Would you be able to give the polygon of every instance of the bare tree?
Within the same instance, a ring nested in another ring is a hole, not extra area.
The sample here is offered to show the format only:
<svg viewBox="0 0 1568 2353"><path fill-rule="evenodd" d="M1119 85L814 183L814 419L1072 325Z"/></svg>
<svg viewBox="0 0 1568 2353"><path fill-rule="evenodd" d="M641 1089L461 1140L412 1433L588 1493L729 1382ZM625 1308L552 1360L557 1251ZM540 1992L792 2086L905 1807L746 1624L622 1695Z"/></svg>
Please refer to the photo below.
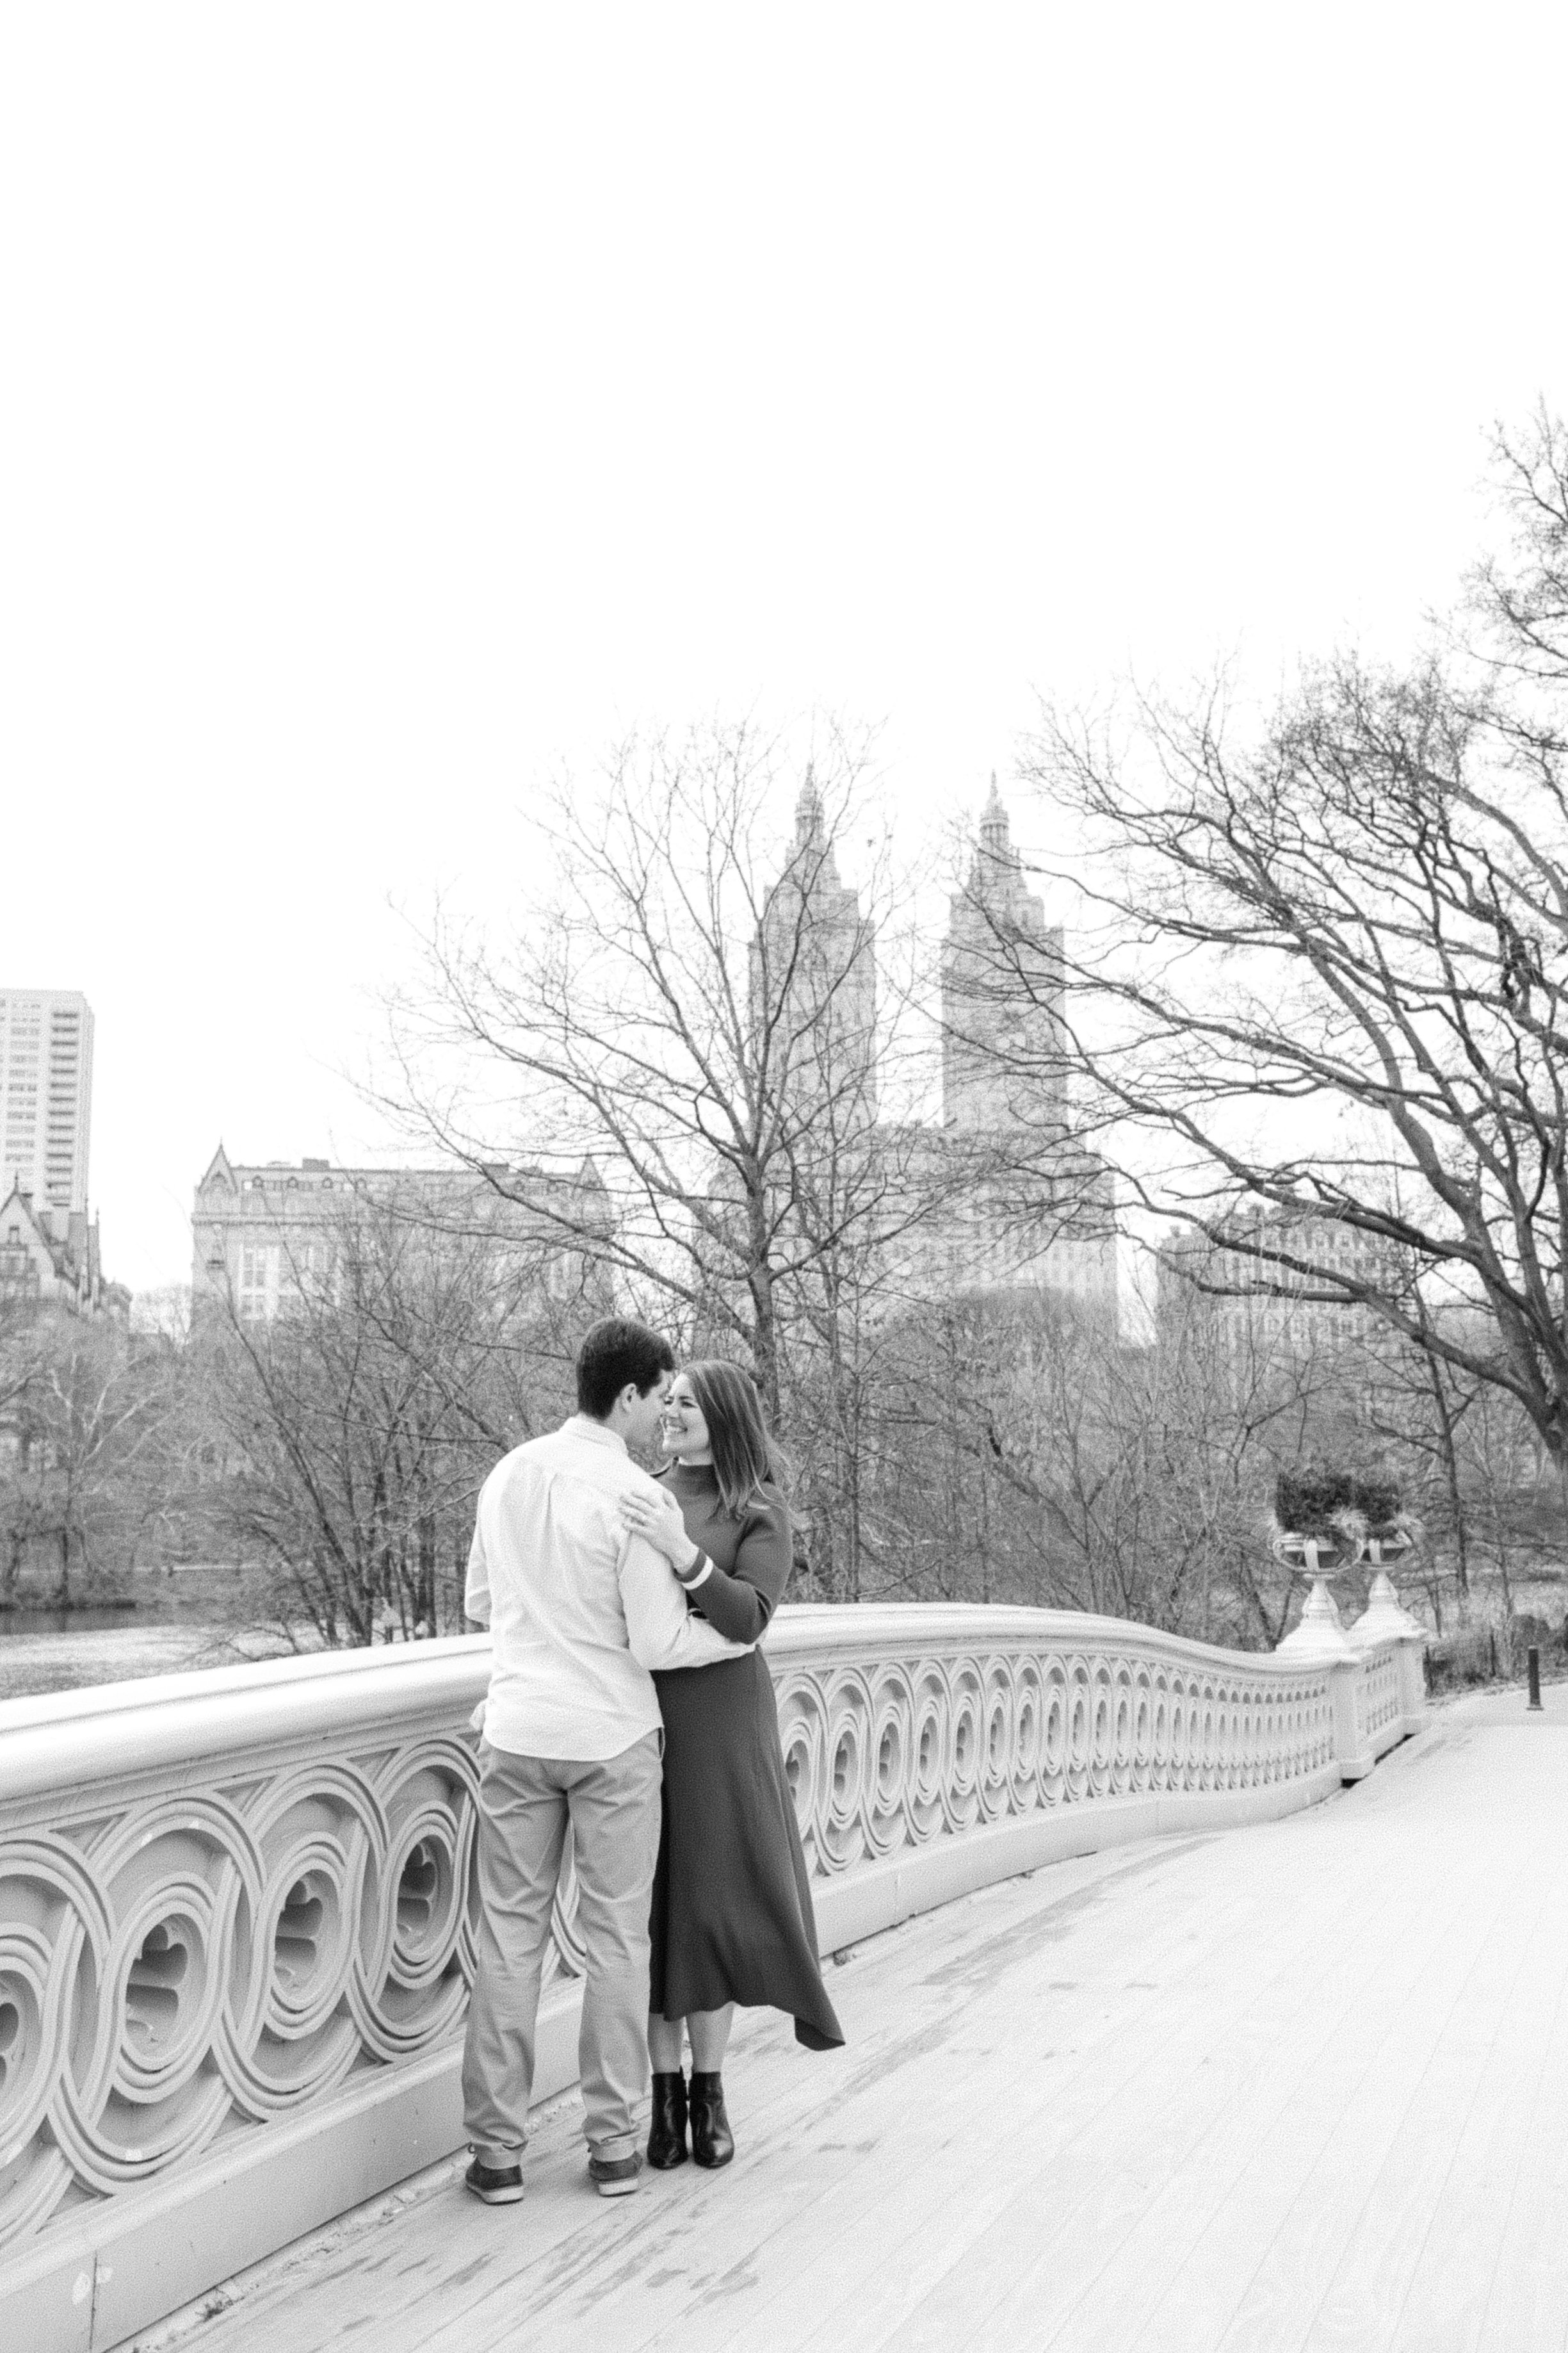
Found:
<svg viewBox="0 0 1568 2353"><path fill-rule="evenodd" d="M1182 1213L1216 1243L1253 1251L1254 1273L1302 1298L1364 1306L1396 1335L1465 1378L1513 1397L1560 1471L1568 1470L1568 1113L1564 990L1568 987L1568 440L1544 417L1519 450L1505 446L1515 535L1509 554L1481 572L1472 601L1470 648L1396 675L1344 657L1312 670L1269 725L1247 741L1218 691L1186 707L1142 695L1125 731L1047 712L1029 765L1056 832L1075 841L1088 917L1065 953L1066 989L1049 1066L1031 1074L1052 1101L1065 1067L1094 1106L1131 1199ZM1251 1245L1235 1240L1234 1208L1247 1195L1281 1213ZM1361 1258L1327 1245L1349 1230L1391 1247Z"/></svg>
<svg viewBox="0 0 1568 2353"><path fill-rule="evenodd" d="M285 1299L274 1321L249 1319L230 1298L197 1331L215 1458L207 1504L216 1525L237 1549L271 1564L279 1620L296 1640L301 1629L328 1645L366 1643L395 1628L402 1636L458 1630L475 1494L500 1453L567 1409L570 1358L560 1321L575 1303L552 1296L545 1273L560 1256L485 1216L426 1215L416 1195L344 1201L329 1251L290 1267Z"/></svg>
<svg viewBox="0 0 1568 2353"><path fill-rule="evenodd" d="M502 947L443 922L430 942L432 990L423 1006L400 1008L396 1028L405 1095L418 1131L479 1173L490 1166L500 1130L526 1124L529 1152L567 1165L591 1155L612 1210L591 1236L569 1200L542 1210L613 1271L621 1296L689 1344L740 1356L753 1368L768 1417L797 1456L797 1499L812 1559L811 1589L852 1598L859 1589L859 1482L868 1362L907 1268L908 1239L931 1213L936 1190L925 1134L907 1116L918 1086L907 1021L913 955L886 847L872 839L867 872L853 888L838 871L846 839L866 839L864 753L837 734L819 739L812 763L792 772L784 752L744 724L623 746L595 792L561 791L545 822L553 873ZM778 822L794 798L793 838Z"/></svg>
<svg viewBox="0 0 1568 2353"><path fill-rule="evenodd" d="M136 1346L112 1324L47 1312L8 1315L0 1332L0 1590L12 1599L30 1563L43 1567L50 1605L65 1609L80 1598L79 1584L132 1566L167 1500L166 1461L181 1409L178 1369L162 1351Z"/></svg>
<svg viewBox="0 0 1568 2353"><path fill-rule="evenodd" d="M1132 1345L1058 1294L1017 1285L931 1302L884 1333L863 1461L868 1593L919 1599L959 1599L1084 1609L1249 1645L1278 1639L1289 1601L1289 1579L1270 1562L1265 1532L1275 1470L1339 1412L1341 1397L1321 1356L1301 1355L1258 1333L1239 1351L1194 1294L1161 1319L1157 1341Z"/></svg>

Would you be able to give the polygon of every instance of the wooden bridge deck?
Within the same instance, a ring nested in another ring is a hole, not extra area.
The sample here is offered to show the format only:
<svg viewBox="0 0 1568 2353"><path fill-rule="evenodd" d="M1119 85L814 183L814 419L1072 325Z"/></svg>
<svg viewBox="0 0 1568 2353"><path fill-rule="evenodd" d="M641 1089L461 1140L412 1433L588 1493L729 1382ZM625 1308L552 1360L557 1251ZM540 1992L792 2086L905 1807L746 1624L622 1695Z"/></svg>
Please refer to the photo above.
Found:
<svg viewBox="0 0 1568 2353"><path fill-rule="evenodd" d="M864 1946L832 1974L851 2047L829 2058L800 2054L771 2016L744 2020L725 2073L741 2154L727 2173L648 2176L636 2199L601 2201L586 2187L576 2104L558 2104L531 2145L524 2204L486 2211L462 2193L451 2164L400 2203L268 2267L227 2310L179 2331L201 2353L312 2353L359 2339L381 2353L642 2353L642 2348L1047 2348L1138 2353L1534 2353L1568 2347L1568 1688L1533 1719L1516 1697L1454 1705L1357 1788L1277 1826L1118 1851L998 1886Z"/></svg>

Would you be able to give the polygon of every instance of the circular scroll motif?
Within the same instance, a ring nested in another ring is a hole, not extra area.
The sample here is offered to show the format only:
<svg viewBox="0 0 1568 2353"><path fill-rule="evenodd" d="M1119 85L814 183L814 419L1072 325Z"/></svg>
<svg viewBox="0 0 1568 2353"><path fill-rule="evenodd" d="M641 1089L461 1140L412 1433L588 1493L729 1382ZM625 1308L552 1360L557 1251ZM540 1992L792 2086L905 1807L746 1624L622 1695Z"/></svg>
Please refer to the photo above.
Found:
<svg viewBox="0 0 1568 2353"><path fill-rule="evenodd" d="M1071 1694L1066 1666L1058 1657L1043 1661L1040 1672L1044 1715L1040 1756L1040 1789L1043 1801L1053 1806L1063 1801L1068 1790Z"/></svg>
<svg viewBox="0 0 1568 2353"><path fill-rule="evenodd" d="M952 1696L948 1677L940 1664L927 1661L918 1664L912 1675L910 1738L911 1777L905 1809L912 1840L922 1843L939 1835L946 1825L945 1786L952 1727Z"/></svg>
<svg viewBox="0 0 1568 2353"><path fill-rule="evenodd" d="M978 1704L978 1795L981 1812L987 1820L1001 1820L1013 1810L1013 1761L1016 1740L1017 1701L1011 1662L1000 1657L980 1666Z"/></svg>
<svg viewBox="0 0 1568 2353"><path fill-rule="evenodd" d="M1151 1677L1151 1716L1150 1773L1152 1786L1159 1789L1170 1786L1172 1749L1171 1678L1163 1667Z"/></svg>
<svg viewBox="0 0 1568 2353"><path fill-rule="evenodd" d="M796 1817L808 1864L817 1859L819 1868L825 1867L818 1856L816 1825L822 1805L826 1752L826 1710L823 1692L816 1678L796 1671L789 1675L778 1693L781 1743L786 1777L795 1802Z"/></svg>
<svg viewBox="0 0 1568 2353"><path fill-rule="evenodd" d="M827 1697L825 1799L818 1819L818 1849L835 1870L844 1870L858 1861L869 1847L867 1801L873 1787L876 1763L872 1734L875 1711L867 1681L858 1670L848 1670L837 1676Z"/></svg>
<svg viewBox="0 0 1568 2353"><path fill-rule="evenodd" d="M942 1793L943 1816L948 1832L959 1834L973 1826L981 1817L984 1736L984 1685L983 1672L973 1658L965 1657L954 1662L948 1673L949 1707L946 1767Z"/></svg>
<svg viewBox="0 0 1568 2353"><path fill-rule="evenodd" d="M1067 1787L1068 1798L1079 1800L1089 1794L1093 1746L1093 1698L1091 1672L1088 1663L1079 1657L1068 1662L1068 1746Z"/></svg>
<svg viewBox="0 0 1568 2353"><path fill-rule="evenodd" d="M1034 1810L1041 1801L1041 1778L1044 1757L1046 1695L1038 1660L1026 1656L1013 1662L1014 1726L1008 1767L1009 1790L1012 1812L1021 1814Z"/></svg>
<svg viewBox="0 0 1568 2353"><path fill-rule="evenodd" d="M887 1856L909 1841L911 1832L905 1802L912 1768L914 1700L909 1674L900 1665L887 1662L869 1677L869 1718L867 1782L862 1822L868 1852L874 1857Z"/></svg>

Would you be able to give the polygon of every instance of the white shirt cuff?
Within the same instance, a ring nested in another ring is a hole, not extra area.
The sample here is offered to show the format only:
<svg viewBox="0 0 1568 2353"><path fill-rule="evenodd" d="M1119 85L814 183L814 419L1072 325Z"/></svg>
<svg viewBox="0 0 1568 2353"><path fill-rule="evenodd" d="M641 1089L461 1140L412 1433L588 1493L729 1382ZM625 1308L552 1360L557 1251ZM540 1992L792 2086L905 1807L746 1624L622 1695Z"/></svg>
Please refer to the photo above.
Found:
<svg viewBox="0 0 1568 2353"><path fill-rule="evenodd" d="M683 1574L678 1573L684 1589L689 1593L700 1588L712 1573L713 1563L700 1553L699 1556L702 1561L702 1566L699 1574L689 1577Z"/></svg>

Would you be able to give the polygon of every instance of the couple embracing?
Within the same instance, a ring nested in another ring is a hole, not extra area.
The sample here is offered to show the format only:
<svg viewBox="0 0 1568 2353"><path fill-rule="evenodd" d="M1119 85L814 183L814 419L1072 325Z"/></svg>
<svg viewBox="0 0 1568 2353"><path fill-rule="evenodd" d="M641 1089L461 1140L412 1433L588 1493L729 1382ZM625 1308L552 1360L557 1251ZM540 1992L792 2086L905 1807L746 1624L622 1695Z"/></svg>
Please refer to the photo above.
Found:
<svg viewBox="0 0 1568 2353"><path fill-rule="evenodd" d="M844 2039L820 1976L810 1890L783 1760L772 1680L757 1647L789 1576L790 1524L752 1383L736 1366L710 1359L678 1370L668 1342L641 1324L612 1317L591 1327L576 1358L578 1411L557 1432L517 1447L481 1489L467 1581L466 1613L492 1630L493 1660L479 1754L478 1966L463 2059L465 2124L474 2154L466 2185L488 2204L521 2200L541 1980L567 1823L573 1831L585 1978L579 2051L590 2176L603 2196L635 2190L641 2164L634 2111L653 2070L648 2163L668 2170L690 2155L712 2168L734 2155L721 2073L735 2005L775 2007L794 2017L796 2038L812 2050L837 2047ZM656 1480L638 1469L628 1452L659 1439L668 1463ZM689 2089L681 2064L688 2038L693 2063Z"/></svg>

